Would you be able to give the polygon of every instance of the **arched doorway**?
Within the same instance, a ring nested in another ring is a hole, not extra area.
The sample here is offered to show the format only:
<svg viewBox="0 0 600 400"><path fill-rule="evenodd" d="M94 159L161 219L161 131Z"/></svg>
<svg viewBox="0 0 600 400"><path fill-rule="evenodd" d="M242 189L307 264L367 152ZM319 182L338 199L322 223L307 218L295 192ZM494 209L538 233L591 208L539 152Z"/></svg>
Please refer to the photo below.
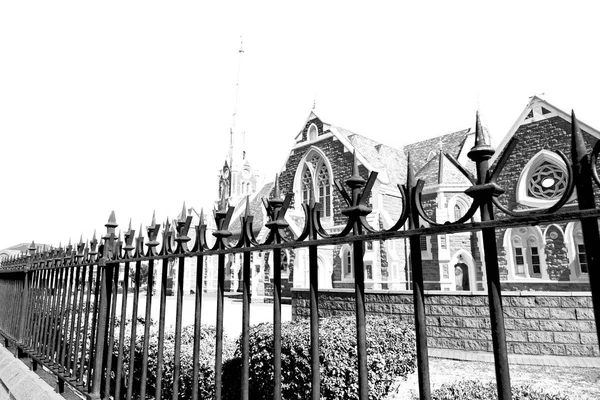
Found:
<svg viewBox="0 0 600 400"><path fill-rule="evenodd" d="M469 267L464 263L460 262L454 265L455 273L455 290L459 291L464 290L468 291L470 290Z"/></svg>

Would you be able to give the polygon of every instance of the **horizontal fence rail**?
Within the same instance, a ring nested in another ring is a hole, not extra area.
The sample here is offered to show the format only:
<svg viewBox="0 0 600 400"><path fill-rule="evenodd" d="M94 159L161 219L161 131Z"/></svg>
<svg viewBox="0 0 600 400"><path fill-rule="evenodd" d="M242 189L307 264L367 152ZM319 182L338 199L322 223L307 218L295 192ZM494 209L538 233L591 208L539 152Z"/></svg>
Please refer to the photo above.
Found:
<svg viewBox="0 0 600 400"><path fill-rule="evenodd" d="M241 219L241 233L233 239L229 227L234 210L221 198L221 208L214 213L216 230L209 233L202 215L193 242L188 235L192 219L182 208L181 219L161 226L153 219L145 233L128 228L123 238L116 234L117 223L113 212L106 224L107 232L102 238L58 248L40 251L33 244L28 253L4 261L0 266L0 331L6 342L16 344L20 354L32 357L34 368L41 364L91 399L180 398L189 395L193 399L205 398L200 387L202 340L202 294L205 288L204 270L208 256L216 256L218 265L214 354L214 398L222 399L224 322L225 264L227 254L242 253L242 310L240 397L249 400L250 364L250 274L252 253L273 250L273 374L274 399L282 399L281 341L282 259L280 248L308 248L312 400L320 398L319 320L317 251L319 246L342 243L351 244L355 263L354 274L358 384L358 399L369 399L366 320L364 256L366 240L409 239L420 398L431 399L429 375L425 298L420 243L420 236L471 231L481 232L484 250L486 279L498 394L501 400L512 399L503 314L495 230L499 228L573 220L581 220L596 322L600 316L599 236L593 184L600 185L596 169L600 145L587 153L576 117L572 116L572 163L563 153L558 153L569 167L567 190L553 207L515 215L497 200L504 193L496 181L516 143L510 142L492 171L488 163L493 153L477 116L475 145L467 155L477 164L475 177L450 156L446 155L473 184L465 192L473 199L470 209L457 221L439 225L429 217L420 202L425 182L415 179L409 158L406 184L398 185L403 206L397 222L389 230L376 230L366 219L372 211L368 201L378 173L372 171L366 180L359 173L356 155L352 175L345 183L348 190L337 180L335 184L347 206L342 212L347 218L346 226L336 235L321 227L321 206L313 200L304 205L305 225L300 236L290 239L285 218L292 201L291 193L281 197L277 178L272 199L262 199L268 215L268 236L261 242L253 235L253 217L247 202L246 213ZM187 269L185 259L196 259L193 331L184 329L183 279ZM168 268L177 269L175 323L173 330L166 328ZM191 388L183 383L182 347L193 346ZM579 210L560 211L576 189ZM158 321L152 323L152 308L159 308ZM214 244L208 245L207 232L215 238ZM502 219L494 220L494 210L500 212ZM477 213L481 222L471 222ZM155 372L153 377L148 376L149 369ZM160 296L151 296L158 289Z"/></svg>

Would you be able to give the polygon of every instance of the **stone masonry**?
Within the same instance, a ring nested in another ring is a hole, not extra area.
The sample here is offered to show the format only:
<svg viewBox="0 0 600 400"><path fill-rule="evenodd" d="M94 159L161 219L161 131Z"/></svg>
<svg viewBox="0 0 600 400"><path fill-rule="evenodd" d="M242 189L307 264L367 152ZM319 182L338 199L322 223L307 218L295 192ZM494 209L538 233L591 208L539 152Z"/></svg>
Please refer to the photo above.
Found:
<svg viewBox="0 0 600 400"><path fill-rule="evenodd" d="M514 354L570 356L600 356L593 312L590 292L560 293L526 292L503 292L503 304L508 352ZM451 293L435 291L426 292L426 306L428 341L429 346L433 348L470 350L475 351L493 351L491 335L487 293ZM368 291L366 295L367 313L387 315L412 324L414 320L412 292L406 291L387 292L379 291ZM327 317L345 315L354 315L355 309L354 291L338 289L319 291L319 313L321 317ZM309 318L309 292L305 289L294 289L292 295L292 318Z"/></svg>

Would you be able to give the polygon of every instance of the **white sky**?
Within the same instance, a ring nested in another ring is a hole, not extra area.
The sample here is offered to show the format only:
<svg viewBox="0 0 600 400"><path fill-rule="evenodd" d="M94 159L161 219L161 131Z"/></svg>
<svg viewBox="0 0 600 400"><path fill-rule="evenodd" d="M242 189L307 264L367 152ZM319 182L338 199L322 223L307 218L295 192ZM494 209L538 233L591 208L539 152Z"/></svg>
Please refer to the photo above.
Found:
<svg viewBox="0 0 600 400"><path fill-rule="evenodd" d="M178 214L184 200L188 207L210 207L217 194L216 172L225 160L234 105L240 35L244 43L238 127L246 131L249 157L254 166L272 177L281 167L316 98L317 111L329 122L394 146L473 126L478 104L493 138L499 142L519 115L531 95L545 93L544 98L567 111L574 107L580 119L600 129L599 10L580 2L477 2L326 2L301 2L296 7L282 2L117 2L3 1L0 10L0 249L30 240L50 244L90 238L96 227L100 235L111 210L115 210L119 226L125 230L131 216L134 228L149 224L154 209L160 221Z"/></svg>

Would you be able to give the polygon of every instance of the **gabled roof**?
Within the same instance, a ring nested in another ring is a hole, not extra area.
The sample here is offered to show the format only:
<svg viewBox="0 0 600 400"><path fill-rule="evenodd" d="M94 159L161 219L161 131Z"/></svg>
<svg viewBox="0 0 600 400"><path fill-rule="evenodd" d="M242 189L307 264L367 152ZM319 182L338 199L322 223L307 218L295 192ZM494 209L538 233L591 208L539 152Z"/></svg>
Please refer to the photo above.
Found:
<svg viewBox="0 0 600 400"><path fill-rule="evenodd" d="M519 117L497 147L498 151L493 156L490 160L490 165L492 165L500 155L510 140L517 132L519 128L523 125L558 116L570 123L571 121L571 115L537 96L532 96ZM584 131L597 138L600 139L600 131L597 130L586 124L581 121L579 121L580 128Z"/></svg>
<svg viewBox="0 0 600 400"><path fill-rule="evenodd" d="M380 143L366 137L347 130L343 128L332 125L332 132L336 132L345 137L351 146L350 150L356 150L359 159L367 169L376 171L381 175L377 177L385 184L390 184L394 185L403 182L406 176L406 158L403 151Z"/></svg>
<svg viewBox="0 0 600 400"><path fill-rule="evenodd" d="M410 153L411 161L417 173L439 153L440 148L445 152L457 158L459 157L471 128L462 130L439 136L404 146L404 150L405 154ZM429 154L433 152L433 158L431 154Z"/></svg>
<svg viewBox="0 0 600 400"><path fill-rule="evenodd" d="M253 227L252 229L256 236L267 222L267 216L262 202L262 198L269 198L274 186L274 182L270 182L263 185L260 189L250 196L250 208L249 215L253 215ZM246 208L246 197L243 197L235 206L235 210L230 223L229 230L235 237L241 234L241 217L244 216Z"/></svg>

